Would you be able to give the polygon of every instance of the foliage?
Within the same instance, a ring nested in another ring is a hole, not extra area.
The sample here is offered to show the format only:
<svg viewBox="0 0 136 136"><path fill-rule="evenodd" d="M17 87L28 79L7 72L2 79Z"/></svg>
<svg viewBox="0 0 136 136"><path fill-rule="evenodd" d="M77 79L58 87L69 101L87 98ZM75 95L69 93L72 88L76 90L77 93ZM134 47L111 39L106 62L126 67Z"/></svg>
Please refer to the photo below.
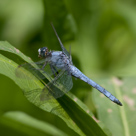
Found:
<svg viewBox="0 0 136 136"><path fill-rule="evenodd" d="M136 133L134 126L135 112L135 99L136 63L136 40L136 21L135 17L136 11L136 3L132 0L128 1L114 0L104 1L84 0L86 1L74 0L57 0L59 1L51 0L38 0L25 0L21 1L13 0L12 1L6 0L4 1L0 0L0 40L10 42L0 42L0 66L1 80L0 111L1 115L0 122L0 126L1 134L10 135L75 135L105 135L134 136ZM20 91L24 90L28 91L38 87L42 88L42 86L36 78L28 83L20 79L15 76L15 70L18 64L32 61L27 56L31 57L35 62L37 59L37 49L43 46L48 46L49 49L54 50L61 50L60 46L51 27L50 23L52 21L65 47L69 50L69 45L71 45L73 61L75 66L76 66L89 77L104 87L117 97L123 104L122 107L117 106L104 97L94 88L91 92L91 88L89 85L78 80L74 80L74 86L71 92L58 100L54 100L50 102L46 102L41 106L37 101L33 101L36 94L26 95L27 101ZM79 98L83 101L81 102L78 98ZM94 117L96 121L93 120Z"/></svg>

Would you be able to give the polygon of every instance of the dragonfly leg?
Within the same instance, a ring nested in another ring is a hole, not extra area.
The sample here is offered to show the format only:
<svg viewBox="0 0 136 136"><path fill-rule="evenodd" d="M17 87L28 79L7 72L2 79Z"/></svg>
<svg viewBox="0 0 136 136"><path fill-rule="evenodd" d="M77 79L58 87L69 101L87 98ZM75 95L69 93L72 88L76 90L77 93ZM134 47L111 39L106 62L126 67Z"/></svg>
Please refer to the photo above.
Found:
<svg viewBox="0 0 136 136"><path fill-rule="evenodd" d="M53 67L53 68L57 75L60 73L57 71L55 67Z"/></svg>
<svg viewBox="0 0 136 136"><path fill-rule="evenodd" d="M45 62L41 69L44 70L44 69L47 64L47 62Z"/></svg>
<svg viewBox="0 0 136 136"><path fill-rule="evenodd" d="M53 73L54 77L55 78L59 73L56 69L55 67L50 64L50 67Z"/></svg>
<svg viewBox="0 0 136 136"><path fill-rule="evenodd" d="M41 66L43 67L35 70L44 70L44 69L47 64L47 62L45 62L43 66ZM41 63L40 65L42 65ZM35 69L35 68L34 67L34 69Z"/></svg>

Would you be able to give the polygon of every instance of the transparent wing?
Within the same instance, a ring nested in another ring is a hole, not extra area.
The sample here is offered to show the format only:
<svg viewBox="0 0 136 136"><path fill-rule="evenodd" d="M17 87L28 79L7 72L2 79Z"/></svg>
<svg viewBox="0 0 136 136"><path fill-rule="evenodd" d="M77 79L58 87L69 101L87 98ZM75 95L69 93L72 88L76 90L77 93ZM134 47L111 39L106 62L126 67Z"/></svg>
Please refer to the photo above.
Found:
<svg viewBox="0 0 136 136"><path fill-rule="evenodd" d="M70 90L72 89L73 85L72 78L68 71L67 70L63 71L63 70L53 79L55 80L53 80L46 85L43 90L40 97L41 101L46 100L48 100L54 98L58 98L62 96Z"/></svg>
<svg viewBox="0 0 136 136"><path fill-rule="evenodd" d="M73 86L72 78L68 71L66 70L62 70L58 69L54 66L50 66L50 63L47 63L47 64L43 70L38 69L43 67L42 66L45 64L45 60L41 60L41 61L34 63L26 63L21 65L16 69L16 73L17 77L26 79L27 80L31 80L31 76L28 75L28 71L27 73L22 72L22 70L20 69L24 68L28 70L39 79L42 79L46 78L48 79L48 83L43 81L41 82L44 83L45 87L42 89L30 90L29 92L29 96L38 90L38 92L41 92L40 96L40 100L42 101L44 100L48 100L61 97L62 96L70 90ZM54 75L55 74L57 75Z"/></svg>
<svg viewBox="0 0 136 136"><path fill-rule="evenodd" d="M57 33L53 24L51 23L53 29L58 40L62 49L62 51L71 61L70 57L71 59L71 54L69 54L69 53L65 48L62 43Z"/></svg>
<svg viewBox="0 0 136 136"><path fill-rule="evenodd" d="M48 62L45 61L47 60L45 59L42 60L37 62L29 63L25 63L21 65L18 66L15 72L16 76L20 78L24 78L25 77L26 79L26 75L23 75L25 74L21 72L21 69L24 68L30 72L34 75L39 79L43 79L47 78L48 79L52 79L50 78L58 73L58 71ZM31 80L31 77L30 79L28 75L27 78L29 80ZM46 65L43 69L43 67L45 64L46 63Z"/></svg>

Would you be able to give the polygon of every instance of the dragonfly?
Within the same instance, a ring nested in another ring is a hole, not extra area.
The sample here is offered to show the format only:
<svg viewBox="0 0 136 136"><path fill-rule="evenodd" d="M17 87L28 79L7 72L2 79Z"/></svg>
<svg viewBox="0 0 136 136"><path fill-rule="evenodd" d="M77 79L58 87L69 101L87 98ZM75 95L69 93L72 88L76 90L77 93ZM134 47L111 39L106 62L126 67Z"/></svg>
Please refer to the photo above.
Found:
<svg viewBox="0 0 136 136"><path fill-rule="evenodd" d="M28 63L21 65L21 67L31 70L34 75L38 76L38 78L43 79L45 78L45 74L49 82L45 85L41 92L40 99L41 101L46 100L48 100L54 98L56 99L63 96L66 93L72 89L73 85L72 76L81 80L87 83L92 86L92 87L97 89L97 90L103 94L112 101L117 104L121 106L122 106L122 103L113 95L101 86L89 78L80 71L77 67L73 65L71 53L71 47L69 51L69 52L66 50L61 41L52 23L51 24L53 29L61 47L62 51L49 51L47 47L43 47L38 49L38 57L43 59L37 62L33 62L39 67L37 68L29 68L32 66ZM41 72L39 75L39 71Z"/></svg>

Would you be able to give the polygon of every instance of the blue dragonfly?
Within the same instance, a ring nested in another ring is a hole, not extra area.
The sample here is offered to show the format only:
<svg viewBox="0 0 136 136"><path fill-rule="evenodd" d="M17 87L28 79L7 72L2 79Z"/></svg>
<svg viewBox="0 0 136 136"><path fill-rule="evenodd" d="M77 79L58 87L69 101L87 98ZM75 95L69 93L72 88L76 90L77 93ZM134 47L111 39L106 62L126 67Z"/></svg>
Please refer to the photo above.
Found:
<svg viewBox="0 0 136 136"><path fill-rule="evenodd" d="M53 25L54 24L51 24L57 38L60 44L62 51L49 51L47 47L43 47L39 49L38 50L39 55L37 56L40 58L42 58L42 60L35 62L36 66L37 64L39 68L34 68L32 69L30 68L30 64L28 63L21 65L21 67L23 67L27 69L30 69L34 75L38 76L38 78L44 79L45 77L44 75L46 74L46 78L49 80L49 81L42 90L41 92L40 99L41 101L46 100L53 99L51 98L56 98L56 99L62 96L66 93L72 89L73 85L72 76L81 80L87 83L102 93L108 98L115 103L121 106L122 106L122 104L118 99L105 89L82 73L78 68L73 65L71 54L71 48L69 52L68 52L63 45ZM40 71L42 74L36 74Z"/></svg>

